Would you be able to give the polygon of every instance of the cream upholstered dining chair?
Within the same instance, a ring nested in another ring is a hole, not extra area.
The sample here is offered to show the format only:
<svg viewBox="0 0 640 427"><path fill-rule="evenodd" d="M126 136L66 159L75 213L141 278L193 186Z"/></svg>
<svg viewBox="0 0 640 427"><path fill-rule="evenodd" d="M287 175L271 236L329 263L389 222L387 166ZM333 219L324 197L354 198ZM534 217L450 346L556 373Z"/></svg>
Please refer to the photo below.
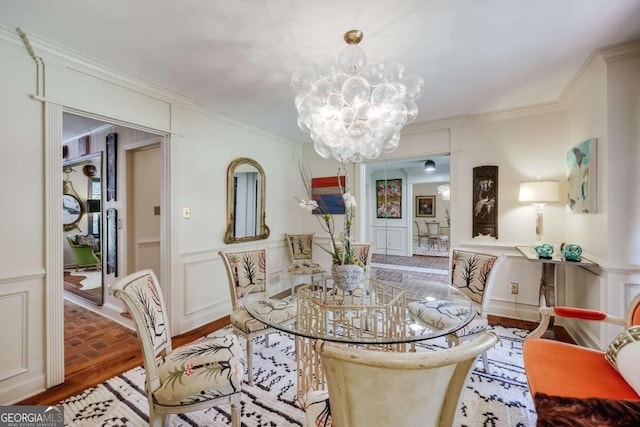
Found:
<svg viewBox="0 0 640 427"><path fill-rule="evenodd" d="M487 329L488 323L487 317L491 294L499 269L506 257L505 255L493 255L455 249L452 254L451 269L451 285L469 297L473 302L476 312L473 319L464 327L446 336L449 345L457 344L461 341L472 339ZM459 323L459 316L466 316L467 313L453 303L444 303L438 300L428 301L413 301L408 303L408 309L417 319L432 327L441 328L448 326L452 322ZM482 357L485 371L489 372L488 361L485 353Z"/></svg>
<svg viewBox="0 0 640 427"><path fill-rule="evenodd" d="M477 357L495 345L499 339L493 332L487 331L472 341L449 349L411 353L384 352L319 341L315 344L315 351L319 353L327 381L328 391L311 391L307 394L305 410L307 426L362 427L374 427L401 426L405 427L454 426L466 382Z"/></svg>
<svg viewBox="0 0 640 427"><path fill-rule="evenodd" d="M295 317L296 311L295 304L267 297L267 252L264 248L233 252L219 252L226 269L231 296L232 308L230 319L234 333L245 337L247 345L247 380L249 385L253 384L252 362L253 340L257 337L266 335L265 342L268 347L268 334L274 330L252 316L245 308L243 302L243 297L249 293L257 292L262 293L266 296L258 301L263 314L268 314L273 321L279 323L288 321Z"/></svg>
<svg viewBox="0 0 640 427"><path fill-rule="evenodd" d="M360 242L351 243L351 249L355 254L358 260L362 262L365 268L365 276L369 273L372 256L371 245L373 244L369 243Z"/></svg>
<svg viewBox="0 0 640 427"><path fill-rule="evenodd" d="M313 242L315 233L309 233L305 234L285 234L285 241L286 241L291 263L313 263Z"/></svg>
<svg viewBox="0 0 640 427"><path fill-rule="evenodd" d="M161 288L153 271L147 269L129 275L119 280L110 286L110 293L123 301L133 319L142 348L146 380L145 384L149 407L149 426L168 426L168 414L178 414L201 410L227 403L231 406L231 425L235 427L240 426L240 395L244 370L243 349L236 336L230 335L202 339L186 345L173 349L171 340L170 325Z"/></svg>
<svg viewBox="0 0 640 427"><path fill-rule="evenodd" d="M440 239L440 225L436 222L425 222L427 228L427 232L428 244L435 250L437 245L439 249Z"/></svg>
<svg viewBox="0 0 640 427"><path fill-rule="evenodd" d="M426 231L426 226L423 222L415 220L414 222L416 226L418 241L418 245L419 247L423 244L421 243L423 238L427 240L427 245L429 240L428 241L429 235L427 229Z"/></svg>

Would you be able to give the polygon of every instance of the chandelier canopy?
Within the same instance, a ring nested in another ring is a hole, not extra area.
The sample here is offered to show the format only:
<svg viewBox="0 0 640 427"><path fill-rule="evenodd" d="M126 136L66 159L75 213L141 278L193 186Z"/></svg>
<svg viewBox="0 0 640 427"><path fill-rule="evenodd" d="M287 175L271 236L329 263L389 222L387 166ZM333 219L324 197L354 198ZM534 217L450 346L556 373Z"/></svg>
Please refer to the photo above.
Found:
<svg viewBox="0 0 640 427"><path fill-rule="evenodd" d="M378 61L368 62L364 50L357 44L364 38L360 30L349 30L344 36L347 45L335 61L317 63L313 69L303 68L295 70L290 81L296 92L295 105L298 112L298 126L304 131L310 133L316 152L324 158L334 157L341 162L348 161L357 162L378 157L382 153L390 153L398 147L402 127L415 120L418 113L416 101L422 94L424 87L423 79L416 75L405 75L403 64Z"/></svg>

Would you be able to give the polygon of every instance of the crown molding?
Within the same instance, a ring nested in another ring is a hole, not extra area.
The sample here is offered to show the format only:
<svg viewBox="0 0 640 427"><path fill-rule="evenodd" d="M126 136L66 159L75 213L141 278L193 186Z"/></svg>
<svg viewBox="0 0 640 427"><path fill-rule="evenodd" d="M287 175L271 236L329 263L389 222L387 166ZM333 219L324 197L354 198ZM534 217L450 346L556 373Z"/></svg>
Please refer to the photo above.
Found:
<svg viewBox="0 0 640 427"><path fill-rule="evenodd" d="M600 54L606 63L610 63L624 60L640 56L640 38L635 40L629 41L596 49L596 52Z"/></svg>
<svg viewBox="0 0 640 427"><path fill-rule="evenodd" d="M462 126L469 121L472 115L463 115L446 118L420 123L410 124L404 127L401 132L402 135L411 135L424 133L439 130L452 128Z"/></svg>
<svg viewBox="0 0 640 427"><path fill-rule="evenodd" d="M286 144L299 143L268 132L242 121L228 117L223 114L195 102L195 100L141 79L134 77L88 58L42 39L28 35L30 42L37 56L41 56L43 60L54 62L70 70L119 86L168 103L174 107L191 109L216 118ZM5 27L0 27L0 42L19 49L26 50L22 41L16 33Z"/></svg>
<svg viewBox="0 0 640 427"><path fill-rule="evenodd" d="M511 119L536 115L542 114L546 114L561 111L563 108L559 102L555 101L545 103L535 104L526 106L494 111L483 113L474 114L473 117L481 120L494 121L506 120Z"/></svg>

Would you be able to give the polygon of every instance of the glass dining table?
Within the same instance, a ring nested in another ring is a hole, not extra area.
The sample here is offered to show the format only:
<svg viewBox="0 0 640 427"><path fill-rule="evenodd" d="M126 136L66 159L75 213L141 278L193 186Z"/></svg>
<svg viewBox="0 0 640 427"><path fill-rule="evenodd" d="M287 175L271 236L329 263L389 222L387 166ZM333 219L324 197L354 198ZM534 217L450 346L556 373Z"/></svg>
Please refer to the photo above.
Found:
<svg viewBox="0 0 640 427"><path fill-rule="evenodd" d="M320 279L298 287L294 296L288 297L297 308L297 313L293 318L281 323L271 318L266 296L260 293L247 293L244 298L244 305L251 315L271 327L294 336L296 346L297 392L299 402L304 408L304 399L308 391L326 389L325 379L319 355L313 350L317 340L330 341L351 345L357 345L384 351L407 351L407 346L416 342L444 336L464 327L475 316L475 309L471 300L456 288L442 283L419 280L411 280L400 283L387 282L372 278L365 278L360 287L351 292L343 291L333 286L333 281L328 275ZM442 314L444 321L426 323L421 319L420 312L426 305Z"/></svg>

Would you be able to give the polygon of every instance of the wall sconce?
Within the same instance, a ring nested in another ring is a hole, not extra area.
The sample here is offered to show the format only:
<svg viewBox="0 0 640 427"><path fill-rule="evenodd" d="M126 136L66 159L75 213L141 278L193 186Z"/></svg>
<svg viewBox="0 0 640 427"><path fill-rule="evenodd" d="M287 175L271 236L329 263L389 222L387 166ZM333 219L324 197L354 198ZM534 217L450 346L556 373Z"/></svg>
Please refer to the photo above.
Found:
<svg viewBox="0 0 640 427"><path fill-rule="evenodd" d="M425 171L428 172L432 172L436 170L436 165L434 161L432 160L427 160L425 163Z"/></svg>
<svg viewBox="0 0 640 427"><path fill-rule="evenodd" d="M519 202L532 203L536 208L536 233L537 241L540 242L542 238L543 230L543 208L546 203L559 201L559 185L558 181L545 181L537 180L539 181L523 182L520 184L519 197Z"/></svg>

